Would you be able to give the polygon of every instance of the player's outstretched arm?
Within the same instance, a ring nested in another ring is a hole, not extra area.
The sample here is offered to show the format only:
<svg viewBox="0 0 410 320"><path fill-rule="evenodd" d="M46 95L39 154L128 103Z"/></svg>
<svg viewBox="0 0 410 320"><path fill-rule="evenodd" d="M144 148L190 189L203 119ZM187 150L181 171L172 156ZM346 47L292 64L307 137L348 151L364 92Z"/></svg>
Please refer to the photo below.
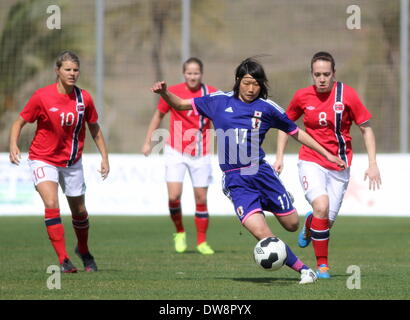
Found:
<svg viewBox="0 0 410 320"><path fill-rule="evenodd" d="M369 190L374 190L379 189L382 182L381 181L380 171L379 170L376 159L376 141L374 133L371 127L369 121L359 126L363 137L368 156L369 166L365 172L364 179L365 180L369 177Z"/></svg>
<svg viewBox="0 0 410 320"><path fill-rule="evenodd" d="M18 147L18 142L20 135L22 129L27 122L20 116L15 120L10 130L9 145L9 156L10 162L14 164L19 165L21 157L20 149Z"/></svg>
<svg viewBox="0 0 410 320"><path fill-rule="evenodd" d="M101 166L101 170L99 170L100 173L104 181L106 179L109 173L110 169L108 157L108 153L104 137L101 129L98 123L88 123L88 127L91 135L102 157Z"/></svg>
<svg viewBox="0 0 410 320"><path fill-rule="evenodd" d="M168 103L168 105L175 109L179 111L184 110L191 110L192 108L191 99L182 99L167 90L167 86L165 81L155 82L154 84L151 88L151 91L154 93L160 94L163 99Z"/></svg>
<svg viewBox="0 0 410 320"><path fill-rule="evenodd" d="M296 133L292 135L292 137L301 143L310 148L314 150L324 156L328 160L336 164L341 168L345 169L347 166L345 162L339 158L333 155L329 152L323 147L307 133L301 129L299 129Z"/></svg>
<svg viewBox="0 0 410 320"><path fill-rule="evenodd" d="M277 144L276 159L276 160L273 165L274 170L279 174L283 171L284 165L284 154L285 150L288 140L288 134L280 130L278 130Z"/></svg>

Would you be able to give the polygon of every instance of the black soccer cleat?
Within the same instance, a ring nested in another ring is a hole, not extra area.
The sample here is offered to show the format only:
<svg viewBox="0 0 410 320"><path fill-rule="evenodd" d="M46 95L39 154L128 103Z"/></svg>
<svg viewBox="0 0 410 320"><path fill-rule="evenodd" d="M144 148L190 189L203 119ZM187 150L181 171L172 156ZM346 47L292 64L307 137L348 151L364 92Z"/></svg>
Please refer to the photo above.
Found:
<svg viewBox="0 0 410 320"><path fill-rule="evenodd" d="M64 273L76 273L77 271L77 269L67 257L60 266L61 266L61 271Z"/></svg>
<svg viewBox="0 0 410 320"><path fill-rule="evenodd" d="M76 255L82 260L84 266L84 270L87 272L94 272L98 271L97 265L96 264L94 258L89 252L85 254L81 254L78 249L78 246L76 246L75 251Z"/></svg>

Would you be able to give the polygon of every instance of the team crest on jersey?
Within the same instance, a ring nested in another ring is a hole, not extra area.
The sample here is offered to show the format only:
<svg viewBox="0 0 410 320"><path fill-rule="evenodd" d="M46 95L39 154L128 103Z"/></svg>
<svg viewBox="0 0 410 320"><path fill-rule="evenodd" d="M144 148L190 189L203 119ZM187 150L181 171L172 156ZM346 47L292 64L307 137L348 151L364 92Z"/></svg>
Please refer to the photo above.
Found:
<svg viewBox="0 0 410 320"><path fill-rule="evenodd" d="M244 213L243 208L243 206L239 206L236 210L239 217L242 217Z"/></svg>
<svg viewBox="0 0 410 320"><path fill-rule="evenodd" d="M259 130L262 122L259 118L252 118L252 129L258 130L258 128Z"/></svg>
<svg viewBox="0 0 410 320"><path fill-rule="evenodd" d="M343 112L345 107L343 103L341 102L335 102L334 106L333 107L334 111L337 113L341 113Z"/></svg>
<svg viewBox="0 0 410 320"><path fill-rule="evenodd" d="M77 108L77 112L78 112L80 113L85 111L85 107L84 104L82 104L78 103L76 107Z"/></svg>
<svg viewBox="0 0 410 320"><path fill-rule="evenodd" d="M254 115L252 119L252 129L256 129L256 130L260 129L260 128L262 121L261 122L262 112L260 111L254 111Z"/></svg>

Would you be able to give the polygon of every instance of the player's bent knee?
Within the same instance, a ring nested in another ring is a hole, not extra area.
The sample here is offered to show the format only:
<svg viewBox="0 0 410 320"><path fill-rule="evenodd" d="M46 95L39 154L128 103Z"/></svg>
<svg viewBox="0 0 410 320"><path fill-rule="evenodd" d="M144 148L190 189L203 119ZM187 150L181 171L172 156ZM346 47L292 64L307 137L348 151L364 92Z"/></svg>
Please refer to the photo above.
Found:
<svg viewBox="0 0 410 320"><path fill-rule="evenodd" d="M287 231L294 232L298 231L299 227L299 222L296 223L291 225L290 229Z"/></svg>
<svg viewBox="0 0 410 320"><path fill-rule="evenodd" d="M327 204L315 204L313 207L313 213L315 217L319 218L324 219L329 217L329 208Z"/></svg>
<svg viewBox="0 0 410 320"><path fill-rule="evenodd" d="M329 217L328 211L326 210L314 210L314 215L316 218L325 219Z"/></svg>
<svg viewBox="0 0 410 320"><path fill-rule="evenodd" d="M287 231L292 232L296 232L298 230L299 226L299 222L294 223L285 225L284 226L284 227Z"/></svg>

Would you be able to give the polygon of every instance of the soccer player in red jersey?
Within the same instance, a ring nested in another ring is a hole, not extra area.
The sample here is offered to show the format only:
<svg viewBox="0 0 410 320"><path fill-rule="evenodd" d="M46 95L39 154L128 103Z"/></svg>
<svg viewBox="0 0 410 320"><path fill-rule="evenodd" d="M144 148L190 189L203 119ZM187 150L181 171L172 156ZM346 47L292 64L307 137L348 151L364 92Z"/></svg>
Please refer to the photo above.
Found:
<svg viewBox="0 0 410 320"><path fill-rule="evenodd" d="M180 203L183 187L183 181L187 169L192 181L196 205L195 216L195 222L197 233L197 250L202 254L214 254L213 250L206 241L206 234L209 222L209 216L207 206L207 190L212 178L210 158L210 122L208 118L195 114L192 110L186 111L177 111L169 106L161 97L157 108L148 127L142 151L145 156L149 155L152 149L151 144L152 136L166 114L170 111L170 132L164 152L166 167L166 178L168 193L170 215L176 229L174 236L175 251L181 253L187 248L185 231L182 218L181 201ZM217 91L214 87L202 83L203 71L203 64L200 59L192 57L183 63L183 74L185 82L170 87L169 90L178 96L185 99L199 97Z"/></svg>
<svg viewBox="0 0 410 320"><path fill-rule="evenodd" d="M104 138L98 122L98 116L91 96L87 91L79 88L75 85L80 75L80 62L78 56L70 51L63 51L57 59L55 71L57 75L57 82L40 89L35 92L11 127L10 136L10 150L9 157L11 162L18 165L21 157L18 142L22 128L28 123L37 122L37 129L29 150L28 162L32 172L32 176L35 187L43 201L45 208L45 222L49 238L58 258L63 272L70 273L77 272L77 268L72 263L66 250L64 235L64 229L60 216L58 197L58 185L60 185L67 199L72 215L72 223L78 240L75 252L81 259L87 272L97 271L97 265L88 248L88 234L89 226L88 215L85 203L85 192L86 188L83 175L82 156L85 137L85 123L87 123L92 137L102 157L100 174L104 180L109 174L109 163L107 150Z"/></svg>
<svg viewBox="0 0 410 320"><path fill-rule="evenodd" d="M337 82L335 78L335 62L331 54L324 52L317 52L311 60L311 72L314 84L306 88L301 89L296 92L287 109L286 113L290 119L295 121L302 116L307 133L320 143L323 147L334 155L345 161L348 167L344 170L330 162L317 152L305 146L301 147L298 164L300 182L303 188L306 198L314 210L306 214L304 229L299 233L298 242L300 247L305 247L312 241L317 263L317 273L319 278L330 278L328 256L329 231L335 221L343 200L344 194L347 188L350 176L350 168L352 161L352 149L350 129L353 122L358 126L362 134L368 156L369 166L365 173L364 177L369 179L369 190L379 188L381 184L381 179L376 160L376 143L374 134L370 124L371 114L360 100L354 89L341 82ZM273 168L280 173L283 169L283 157L288 138L286 133L279 131L278 138L276 161Z"/></svg>

